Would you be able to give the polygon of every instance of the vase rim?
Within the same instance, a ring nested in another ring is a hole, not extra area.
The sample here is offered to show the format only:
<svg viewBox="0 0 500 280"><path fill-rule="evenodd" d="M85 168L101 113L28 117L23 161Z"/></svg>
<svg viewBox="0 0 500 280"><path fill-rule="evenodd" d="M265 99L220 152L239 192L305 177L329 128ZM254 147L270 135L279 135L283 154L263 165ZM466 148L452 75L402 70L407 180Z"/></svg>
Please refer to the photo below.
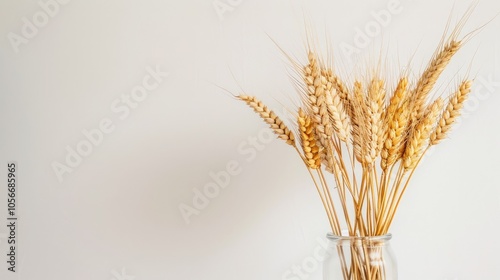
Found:
<svg viewBox="0 0 500 280"><path fill-rule="evenodd" d="M348 240L362 240L381 241L388 241L392 238L392 234L388 233L384 235L374 236L339 236L329 232L326 237L330 240L338 241L343 240L347 241Z"/></svg>

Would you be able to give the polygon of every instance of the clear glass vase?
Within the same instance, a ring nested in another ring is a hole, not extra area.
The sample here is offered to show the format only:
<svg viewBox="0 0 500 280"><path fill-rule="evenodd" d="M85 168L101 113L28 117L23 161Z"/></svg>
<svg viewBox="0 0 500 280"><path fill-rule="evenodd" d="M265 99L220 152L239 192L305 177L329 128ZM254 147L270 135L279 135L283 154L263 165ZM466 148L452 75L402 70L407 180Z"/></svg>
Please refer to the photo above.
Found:
<svg viewBox="0 0 500 280"><path fill-rule="evenodd" d="M390 244L391 234L380 236L364 237L337 236L332 234L327 234L328 245L323 265L323 280L397 280L397 264L396 259Z"/></svg>

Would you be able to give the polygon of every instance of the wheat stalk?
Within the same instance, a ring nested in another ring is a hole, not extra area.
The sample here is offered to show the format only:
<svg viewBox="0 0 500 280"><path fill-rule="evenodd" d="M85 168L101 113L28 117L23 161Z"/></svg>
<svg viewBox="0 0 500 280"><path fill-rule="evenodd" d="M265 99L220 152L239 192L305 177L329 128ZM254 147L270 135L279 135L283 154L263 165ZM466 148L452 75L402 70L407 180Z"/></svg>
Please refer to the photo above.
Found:
<svg viewBox="0 0 500 280"><path fill-rule="evenodd" d="M238 94L237 98L243 101L255 111L270 127L276 135L290 145L295 146L295 138L293 134L279 117L259 100L255 96L239 95Z"/></svg>
<svg viewBox="0 0 500 280"><path fill-rule="evenodd" d="M347 115L351 116L352 110L351 97L348 90L346 86L340 79L340 78L333 74L333 70L329 69L327 71L327 80L332 84L338 95L343 108L344 108L347 114Z"/></svg>
<svg viewBox="0 0 500 280"><path fill-rule="evenodd" d="M327 91L325 102L326 102L327 107L331 123L339 139L346 143L349 139L351 129L348 115L346 113L341 100L340 96L335 88L331 88L333 89Z"/></svg>
<svg viewBox="0 0 500 280"><path fill-rule="evenodd" d="M408 109L408 103L404 103L398 108L396 110L388 120L388 127L386 133L384 145L382 149L381 156L381 167L384 171L390 166L394 164L398 159L402 157L404 151L406 134L407 127L409 123L409 117L410 113Z"/></svg>
<svg viewBox="0 0 500 280"><path fill-rule="evenodd" d="M457 117L459 116L464 103L466 100L471 90L472 82L470 81L464 81L450 99L447 106L442 113L440 118L436 126L436 129L432 132L430 140L430 145L435 145L444 139L451 128Z"/></svg>
<svg viewBox="0 0 500 280"><path fill-rule="evenodd" d="M414 118L420 118L422 115L425 108L424 108L427 97L430 91L434 86L439 77L445 68L449 63L451 59L458 51L462 45L462 41L450 40L432 59L428 66L418 81L414 94L415 99L414 104L415 111Z"/></svg>
<svg viewBox="0 0 500 280"><path fill-rule="evenodd" d="M412 169L416 166L419 159L422 155L425 145L429 139L431 131L443 106L443 102L441 98L437 98L433 103L426 112L423 117L415 127L412 132L413 132L410 136L403 157L403 162L405 170Z"/></svg>
<svg viewBox="0 0 500 280"><path fill-rule="evenodd" d="M390 100L389 104L384 112L383 118L386 123L390 122L390 121L398 108L402 105L402 103L406 100L408 91L407 92L408 80L405 76L399 80L399 81L396 89L393 95L390 99Z"/></svg>
<svg viewBox="0 0 500 280"><path fill-rule="evenodd" d="M319 153L320 153L319 149L317 145L316 137L314 131L315 127L310 116L306 115L300 107L298 118L298 124L300 135L300 142L304 153L305 161L308 167L312 169L318 169L321 164L320 157Z"/></svg>
<svg viewBox="0 0 500 280"><path fill-rule="evenodd" d="M367 150L369 151L365 155L365 162L369 164L375 161L381 151L383 136L382 114L383 110L383 102L385 98L384 89L383 90L384 82L378 79L373 79L369 88L366 108L367 108L368 127L369 133L367 134L368 138L367 141L368 145Z"/></svg>
<svg viewBox="0 0 500 280"><path fill-rule="evenodd" d="M352 104L351 108L352 110L351 114L352 134L353 148L356 159L361 163L365 163L367 151L368 141L367 121L368 115L365 101L364 96L362 84L358 80L354 84L354 96L351 103Z"/></svg>

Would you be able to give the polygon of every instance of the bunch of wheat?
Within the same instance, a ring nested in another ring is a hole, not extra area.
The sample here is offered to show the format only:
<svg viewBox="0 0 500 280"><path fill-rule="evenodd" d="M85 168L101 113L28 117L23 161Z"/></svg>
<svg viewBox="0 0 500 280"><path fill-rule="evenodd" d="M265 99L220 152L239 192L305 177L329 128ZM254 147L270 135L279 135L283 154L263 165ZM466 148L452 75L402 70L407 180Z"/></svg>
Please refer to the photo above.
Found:
<svg viewBox="0 0 500 280"><path fill-rule="evenodd" d="M460 40L449 40L434 56L421 76L411 88L408 77L401 77L388 98L386 82L380 77L373 77L366 83L356 80L350 88L333 72L332 68L323 64L313 51L309 51L307 64L302 68L303 82L302 106L298 108L296 130L300 137L298 143L293 133L277 115L254 96L240 95L236 97L252 107L280 138L296 149L310 172L327 214L333 233L341 235L341 221L323 170L333 175L338 195L343 219L351 236L366 236L383 235L387 232L410 179L419 162L429 148L444 139L458 116L471 89L472 82L464 79L446 102L440 97L429 101L430 92L442 72L453 56L464 43ZM356 168L361 170L361 175L355 173Z"/></svg>
<svg viewBox="0 0 500 280"><path fill-rule="evenodd" d="M432 98L430 94L442 72L466 41L468 36L457 39L460 24L452 34L440 43L434 55L419 78L412 80L406 75L402 75L392 89L383 77L377 73L349 84L335 74L334 69L309 48L306 65L299 64L301 102L297 109L295 127L291 129L271 110L255 97L242 94L236 97L252 107L278 136L298 152L311 176L325 209L332 232L336 235L342 235L341 228L347 228L350 236L362 237L386 235L416 167L429 149L444 139L458 116L471 90L472 81L465 79L461 81L454 92L446 99L440 97ZM360 266L356 268L345 268L345 279L385 279L380 271L374 271L370 268ZM335 188L329 186L326 172L332 175ZM373 278L362 278L368 271L372 272ZM332 194L336 194L340 203L335 203Z"/></svg>

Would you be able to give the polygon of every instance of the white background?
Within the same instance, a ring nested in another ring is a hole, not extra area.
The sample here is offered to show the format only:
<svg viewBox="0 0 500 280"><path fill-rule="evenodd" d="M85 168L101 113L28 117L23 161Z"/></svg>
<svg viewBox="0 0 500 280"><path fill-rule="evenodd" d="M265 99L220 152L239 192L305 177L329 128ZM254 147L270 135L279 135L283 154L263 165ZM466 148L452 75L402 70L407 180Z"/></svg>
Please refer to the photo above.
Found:
<svg viewBox="0 0 500 280"><path fill-rule="evenodd" d="M355 35L375 21L372 13L387 9L387 1L361 1L315 0L311 1L221 0L233 9L219 14L212 0L168 1L155 0L133 1L73 0L59 8L48 21L17 46L11 42L12 34L23 36L24 16L30 21L43 10L37 1L1 0L0 5L0 152L0 252L0 279L42 280L89 279L115 280L198 279L302 279L286 271L306 263L304 279L321 279L320 269L312 257L328 230L326 217L308 174L294 151L279 140L260 142L262 152L252 147L250 138L265 135L265 125L247 108L220 88L257 95L278 112L297 95L288 77L289 64L271 39L287 52L304 62L305 21L323 42L328 36L334 46L336 66L341 74L348 74L355 63L364 65L361 58L351 62L339 45L355 45ZM394 249L399 261L400 280L453 280L500 279L500 238L500 163L499 102L500 62L499 21L497 17L459 52L439 82L436 94L447 93L469 72L476 80L474 92L458 127L420 166L406 195L392 227ZM386 76L392 80L413 56L412 69L414 78L427 62L438 44L451 12L453 25L469 6L469 1L420 1L400 0L401 12L392 15L389 23L373 36L368 46L360 48L360 57L374 57L381 45L388 64ZM11 160L18 161L18 258L16 275L7 271L6 184L6 163ZM231 160L237 162L242 173L230 177L230 183L197 215L190 216L188 225L179 210L181 204L192 205L193 193L213 181L210 172L221 172ZM115 128L59 181L53 167L54 161L66 165L67 146L74 149L86 139L81 130L95 130L106 117ZM141 85L149 66L170 74L125 116L110 109L123 95L130 96L133 88ZM492 19L500 10L499 1L482 0L464 28L464 34ZM255 151L255 158L243 152Z"/></svg>

